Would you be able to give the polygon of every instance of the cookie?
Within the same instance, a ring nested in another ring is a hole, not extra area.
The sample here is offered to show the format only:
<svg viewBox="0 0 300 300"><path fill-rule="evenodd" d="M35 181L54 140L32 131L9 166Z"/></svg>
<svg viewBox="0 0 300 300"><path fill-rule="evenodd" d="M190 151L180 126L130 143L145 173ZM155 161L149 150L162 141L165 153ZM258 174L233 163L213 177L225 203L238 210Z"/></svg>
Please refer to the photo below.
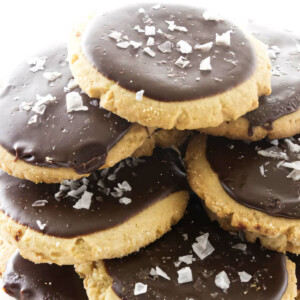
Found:
<svg viewBox="0 0 300 300"><path fill-rule="evenodd" d="M57 183L65 179L78 179L86 176L100 168L107 168L128 157L148 138L149 133L147 129L137 124L132 124L99 106L99 100L90 98L82 92L72 77L67 61L66 63L67 49L62 45L50 48L44 51L37 56L20 64L11 75L0 94L0 108L2 115L0 122L0 166L5 172L22 179L27 179L34 182Z"/></svg>
<svg viewBox="0 0 300 300"><path fill-rule="evenodd" d="M244 231L248 240L254 242L259 239L264 247L284 252L289 251L295 253L300 253L300 218L299 181L299 171L297 170L300 145L298 137L283 140L248 142L227 139L223 137L197 136L192 141L188 147L186 158L188 173L188 179L191 187L205 202L206 207L211 211L211 217L219 221L222 227L229 230L235 229Z"/></svg>
<svg viewBox="0 0 300 300"><path fill-rule="evenodd" d="M75 271L73 266L61 266L46 264L36 264L21 257L18 251L15 251L12 256L8 260L2 277L3 279L3 290L9 295L16 299L29 300L52 299L57 299L88 300L88 297L84 288L82 280ZM7 254L1 252L0 256Z"/></svg>
<svg viewBox="0 0 300 300"><path fill-rule="evenodd" d="M297 294L296 300L299 300L300 298L300 256L295 254L287 253L288 258L293 262L295 263L296 270L297 286L298 296Z"/></svg>
<svg viewBox="0 0 300 300"><path fill-rule="evenodd" d="M74 30L69 43L69 59L72 72L81 87L89 96L99 98L104 108L132 122L136 122L149 127L157 127L167 129L193 129L217 126L225 121L236 119L258 106L258 97L270 93L270 62L264 45L250 35L246 35L234 25L213 15L209 12L195 7L172 5L163 5L156 10L151 4L143 5L143 9L138 5L129 6L99 15L77 26Z"/></svg>
<svg viewBox="0 0 300 300"><path fill-rule="evenodd" d="M84 284L90 299L125 299L129 300L136 299L192 299L196 300L205 299L267 299L271 300L282 299L294 299L296 292L295 266L291 261L287 260L284 254L263 249L259 246L241 241L237 234L232 235L223 231L216 223L212 223L205 214L198 199L193 199L189 205L187 214L172 230L159 240L138 252L123 258L76 265L76 270L84 279Z"/></svg>
<svg viewBox="0 0 300 300"><path fill-rule="evenodd" d="M262 96L259 100L259 107L235 121L226 122L215 128L207 128L201 131L210 134L224 136L234 139L251 140L259 140L264 138L275 139L289 137L299 133L300 129L300 78L299 74L300 54L296 47L300 37L290 32L267 29L250 23L248 27L254 34L258 38L269 45L269 52L273 67L272 74L272 94L268 96Z"/></svg>
<svg viewBox="0 0 300 300"><path fill-rule="evenodd" d="M22 256L36 263L72 264L124 256L154 241L166 232L183 216L188 200L188 186L182 162L178 153L170 148L164 150L157 148L154 152L153 156L136 159L132 158L123 161L111 168L93 173L90 177L77 181L65 181L61 184L35 184L29 181L17 179L2 172L0 176L0 204L1 208L0 219L1 235L10 242L18 246Z"/></svg>

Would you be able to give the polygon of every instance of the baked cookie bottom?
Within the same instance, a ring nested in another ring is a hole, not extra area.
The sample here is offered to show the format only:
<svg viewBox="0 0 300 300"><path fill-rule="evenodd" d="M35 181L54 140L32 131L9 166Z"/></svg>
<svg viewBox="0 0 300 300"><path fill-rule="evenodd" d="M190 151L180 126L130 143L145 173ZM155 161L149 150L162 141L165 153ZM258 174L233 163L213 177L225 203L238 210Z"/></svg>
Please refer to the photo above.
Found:
<svg viewBox="0 0 300 300"><path fill-rule="evenodd" d="M61 167L55 168L39 166L27 163L21 160L18 160L4 148L0 146L0 168L8 174L21 179L26 179L36 183L59 183L66 179L75 180L85 177L87 177L91 174L79 174L74 169ZM109 150L106 162L100 169L108 168L113 166L117 163L126 158L131 156L147 139L154 129L148 129L138 124L133 124L127 133L122 138L122 139Z"/></svg>
<svg viewBox="0 0 300 300"><path fill-rule="evenodd" d="M231 139L235 139L255 141L260 140L264 138L273 139L278 139L290 137L295 135L300 132L300 109L290 114L284 116L276 120L272 124L272 128L273 129L269 130L261 126L255 126L253 129L253 135L250 136L248 133L249 127L249 122L246 118L242 117L235 121L224 122L220 125L216 127L211 127L203 129L199 129L200 132L206 133L211 135L220 136L224 136Z"/></svg>
<svg viewBox="0 0 300 300"><path fill-rule="evenodd" d="M257 63L256 68L251 77L241 84L234 88L223 93L209 97L190 101L176 102L164 102L145 97L140 101L136 101L136 93L127 90L118 85L115 81L110 80L97 71L91 64L83 54L80 43L82 35L88 23L88 20L80 24L74 29L69 42L69 58L71 70L76 80L84 91L92 98L101 98L101 105L106 109L132 122L137 122L145 126L167 129L176 128L180 130L189 129L194 129L218 126L225 121L235 120L249 111L255 109L258 105L258 98L263 95L268 95L271 91L271 82L270 61L263 43L249 35L249 38L255 50L257 58Z"/></svg>
<svg viewBox="0 0 300 300"><path fill-rule="evenodd" d="M282 252L288 251L293 253L300 254L300 220L294 219L289 219L281 217L274 217L257 210L249 208L238 203L228 195L221 185L218 176L212 169L206 158L206 135L199 135L194 137L188 146L186 157L188 180L192 189L199 197L203 199L208 210L212 212L214 217L225 230L242 230L245 234L248 241L253 242L258 238L264 247L274 250Z"/></svg>
<svg viewBox="0 0 300 300"><path fill-rule="evenodd" d="M46 235L29 228L16 222L3 213L0 213L0 224L1 230L0 235L7 241L18 247L22 256L27 259L36 263L54 263L60 265L66 265L75 264L102 259L109 259L124 256L136 251L154 241L170 230L171 226L177 223L183 216L188 202L189 196L188 191L180 191L171 194L167 197L157 202L121 224L106 230L72 238L62 238Z"/></svg>

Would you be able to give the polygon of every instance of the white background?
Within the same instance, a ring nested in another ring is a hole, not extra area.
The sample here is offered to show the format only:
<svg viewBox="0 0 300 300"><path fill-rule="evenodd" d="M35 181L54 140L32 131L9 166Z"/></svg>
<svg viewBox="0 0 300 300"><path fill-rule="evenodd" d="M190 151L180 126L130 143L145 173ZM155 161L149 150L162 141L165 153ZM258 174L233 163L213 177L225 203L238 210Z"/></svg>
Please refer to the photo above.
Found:
<svg viewBox="0 0 300 300"><path fill-rule="evenodd" d="M69 33L74 23L94 11L105 10L130 3L154 2L152 1L141 1L129 0L125 1L111 0L83 0L79 1L63 0L0 0L1 5L0 14L0 80L5 78L14 63L24 57L29 57L40 49L52 42L67 41ZM289 29L300 32L300 0L294 0L216 0L188 0L182 1L174 0L170 1L166 0L162 3L182 3L211 8L220 12L227 17L235 19L236 22L242 25L249 19L254 20L262 24L280 28ZM0 290L0 300L12 299L7 298Z"/></svg>

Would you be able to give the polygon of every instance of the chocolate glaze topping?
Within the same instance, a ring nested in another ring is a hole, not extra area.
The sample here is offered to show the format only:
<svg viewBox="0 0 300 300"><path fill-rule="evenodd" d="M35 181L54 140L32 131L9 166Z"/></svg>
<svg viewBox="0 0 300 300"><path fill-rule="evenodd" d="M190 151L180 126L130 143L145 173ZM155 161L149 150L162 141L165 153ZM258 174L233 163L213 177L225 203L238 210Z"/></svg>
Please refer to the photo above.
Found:
<svg viewBox="0 0 300 300"><path fill-rule="evenodd" d="M64 46L58 47L56 46L43 52L39 57L47 56L43 69L35 72L30 71L31 66L26 61L18 67L0 93L0 110L2 114L0 121L0 144L15 157L31 164L49 167L72 167L79 173L90 173L96 170L105 163L107 152L126 134L130 127L130 123L99 107L99 101L90 98L77 87L66 92L64 90L72 78L66 58L67 50ZM35 104L37 100L37 94L43 97L49 94L57 99L46 104L46 111L42 114L35 113L32 108L28 110L21 108L23 102ZM88 111L73 111L67 114L66 97L69 92L79 92L82 98L83 105L87 107ZM48 81L43 75L47 72L56 72L61 73L60 77L53 81ZM37 114L37 123L28 124L29 119Z"/></svg>
<svg viewBox="0 0 300 300"><path fill-rule="evenodd" d="M72 208L81 196L82 192L75 198L67 195L70 190L63 191L69 186L64 185L60 188L60 184L35 184L29 181L18 179L1 172L0 177L0 199L1 211L17 222L48 235L67 238L89 234L115 227L141 212L145 209L175 192L188 189L186 177L179 154L171 148L163 150L158 148L152 157L145 157L141 159L128 159L121 162L112 168L96 172L88 178L87 191L93 193L90 209L78 209ZM71 183L71 189L76 190L83 185L85 179ZM34 203L38 200L47 200L46 205L36 207ZM119 202L124 196L132 202L126 205ZM37 224L37 220L46 225L44 230ZM60 195L53 196L61 190ZM123 193L118 194L121 188Z"/></svg>
<svg viewBox="0 0 300 300"><path fill-rule="evenodd" d="M299 67L300 63L300 54L297 50L296 44L299 44L299 40L300 36L286 31L277 31L257 26L251 23L249 28L255 36L270 46L271 59L273 67L272 86L272 95L261 97L259 101L259 108L246 114L244 117L250 121L248 133L251 137L253 134L254 127L261 126L268 130L272 130L272 123L281 117L297 111L300 106L300 71Z"/></svg>
<svg viewBox="0 0 300 300"><path fill-rule="evenodd" d="M83 286L83 282L75 271L73 266L58 266L54 264L35 264L32 262L21 257L21 256L17 250L9 260L6 266L6 270L3 276L4 289L6 293L15 298L22 300L88 300L85 290Z"/></svg>
<svg viewBox="0 0 300 300"><path fill-rule="evenodd" d="M287 276L286 263L284 254L261 249L258 245L241 242L239 238L221 230L216 223L211 223L202 208L199 199L191 200L186 216L168 233L161 239L132 255L121 259L105 260L104 264L108 273L113 279L113 289L120 298L125 300L138 299L166 299L170 300L181 299L192 299L196 300L211 299L229 299L233 300L248 299L280 300L287 287ZM212 253L202 260L192 251L192 245L196 242L195 239L205 233L209 233L208 240L215 249ZM190 267L192 271L193 281L179 285L177 281L178 276L177 271L185 267ZM230 287L225 291L215 285L215 276L224 270L230 281ZM148 285L147 292L136 297L133 293L137 281ZM194 261L190 264L182 263L177 267L173 264L179 260L178 257L193 254ZM150 276L150 269L158 267L166 273L170 280L157 276ZM238 272L246 272L252 276L249 282L241 283ZM238 243L244 243L247 247L245 251L231 248Z"/></svg>
<svg viewBox="0 0 300 300"><path fill-rule="evenodd" d="M154 9L152 4L141 4L123 8L96 16L88 25L83 34L81 44L83 53L92 65L104 76L118 83L121 87L134 92L145 90L144 95L153 99L166 102L192 100L215 95L229 90L242 83L250 77L255 69L256 57L251 45L242 32L234 25L226 21L206 21L202 16L204 11L195 7L172 5L163 5L158 9ZM222 34L232 29L230 46L216 45L216 33ZM176 46L179 41L185 41L193 48L191 53L185 54L179 51ZM200 62L210 56L212 71L199 71ZM193 49L196 44L204 44L211 42L215 43L209 52ZM142 45L136 49L131 45L126 48L117 47L117 43L128 42L131 41L142 43ZM135 29L136 25L143 30L148 26L155 26L155 35L148 35ZM190 62L186 67L182 68L175 64L180 56L184 57ZM158 49L165 42L172 42L172 49L165 53ZM186 32L175 29L171 31L166 21L174 21L173 25L187 28ZM114 31L122 33L122 37L117 40L108 36ZM155 57L142 50L147 47L154 51ZM154 38L154 45L147 46L148 37ZM138 12L141 7L145 12Z"/></svg>
<svg viewBox="0 0 300 300"><path fill-rule="evenodd" d="M269 215L294 219L300 219L300 200L299 196L300 182L287 177L294 169L278 165L278 163L287 162L293 162L298 160L299 153L293 153L285 140L280 140L278 146L275 146L265 140L257 142L246 142L226 139L221 137L209 137L207 139L207 148L206 152L207 158L212 168L218 175L220 181L224 189L234 200L243 205L263 212ZM286 158L277 159L272 157L265 157L257 152L262 150L272 151L276 153L287 154ZM299 147L300 143L297 136L288 140Z"/></svg>

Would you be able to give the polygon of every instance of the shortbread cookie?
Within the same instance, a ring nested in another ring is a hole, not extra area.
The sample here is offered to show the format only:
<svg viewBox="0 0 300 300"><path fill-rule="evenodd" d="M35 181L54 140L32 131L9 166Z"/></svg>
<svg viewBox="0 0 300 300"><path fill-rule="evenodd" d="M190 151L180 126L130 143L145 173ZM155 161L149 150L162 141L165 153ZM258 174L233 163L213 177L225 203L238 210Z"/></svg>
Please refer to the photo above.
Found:
<svg viewBox="0 0 300 300"><path fill-rule="evenodd" d="M244 231L248 240L254 242L259 238L263 246L279 251L288 251L300 254L300 213L298 156L300 152L300 143L297 136L293 138L282 140L250 142L231 140L222 137L202 136L196 136L189 145L186 157L189 183L194 191L205 200L206 207L212 212L211 217L217 219L223 228L230 230L234 229Z"/></svg>
<svg viewBox="0 0 300 300"><path fill-rule="evenodd" d="M258 106L258 97L270 93L270 62L264 45L253 37L245 34L228 21L220 20L209 12L193 7L173 5L162 5L156 9L150 4L143 4L143 9L138 5L124 7L114 11L98 15L75 28L71 37L69 47L69 56L72 72L81 87L89 96L100 98L104 108L132 122L137 122L143 125L168 129L193 129L217 126L225 121L234 120Z"/></svg>
<svg viewBox="0 0 300 300"><path fill-rule="evenodd" d="M269 45L269 52L273 67L272 86L272 95L261 97L259 101L259 108L252 111L235 121L226 122L217 127L204 129L202 131L209 134L225 136L229 138L248 140L259 140L265 137L272 139L283 138L292 136L300 132L300 84L299 67L300 63L299 40L300 36L286 31L276 31L264 28L251 24L248 28L254 31L254 35Z"/></svg>
<svg viewBox="0 0 300 300"><path fill-rule="evenodd" d="M293 262L295 263L296 271L297 284L298 296L295 298L298 300L300 300L300 256L298 255L293 254L289 253L287 253L288 258Z"/></svg>
<svg viewBox="0 0 300 300"><path fill-rule="evenodd" d="M179 154L174 150L169 148L164 150L157 148L154 152L153 156L136 159L130 158L109 169L97 171L88 178L77 181L64 181L62 185L56 184L35 184L29 181L17 179L4 173L0 174L0 204L1 208L0 219L1 235L7 240L17 245L22 256L35 262L40 263L72 264L124 256L154 241L166 232L183 216L188 200L188 188L185 172Z"/></svg>
<svg viewBox="0 0 300 300"><path fill-rule="evenodd" d="M66 179L78 179L89 174L100 168L107 168L128 157L146 140L149 134L147 129L137 124L132 125L125 120L99 107L99 100L92 99L82 92L72 77L69 66L66 61L67 51L64 46L56 46L21 64L10 77L0 94L0 109L2 116L0 120L0 167L11 175L36 182L56 183Z"/></svg>
<svg viewBox="0 0 300 300"><path fill-rule="evenodd" d="M4 274L3 275L3 290L9 295L16 299L29 300L53 299L54 300L88 300L88 297L84 288L82 280L75 271L73 266L61 266L46 264L36 264L21 257L18 251L14 253L7 262ZM2 255L6 258L6 253L0 252L0 260Z"/></svg>
<svg viewBox="0 0 300 300"><path fill-rule="evenodd" d="M231 235L221 230L218 225L209 221L202 208L199 199L191 200L188 211L183 220L161 239L136 253L121 259L106 260L93 263L87 263L76 266L77 272L85 279L84 283L89 299L94 300L111 299L115 300L120 299L166 299L170 300L181 299L192 299L196 300L211 299L229 299L233 300L248 299L263 299L267 300L294 299L296 292L295 266L291 261L287 260L284 254L263 249L257 245L246 243L240 240L237 234Z"/></svg>
<svg viewBox="0 0 300 300"><path fill-rule="evenodd" d="M6 265L9 259L16 250L16 246L9 243L0 238L0 278L2 278L2 276L5 271Z"/></svg>

